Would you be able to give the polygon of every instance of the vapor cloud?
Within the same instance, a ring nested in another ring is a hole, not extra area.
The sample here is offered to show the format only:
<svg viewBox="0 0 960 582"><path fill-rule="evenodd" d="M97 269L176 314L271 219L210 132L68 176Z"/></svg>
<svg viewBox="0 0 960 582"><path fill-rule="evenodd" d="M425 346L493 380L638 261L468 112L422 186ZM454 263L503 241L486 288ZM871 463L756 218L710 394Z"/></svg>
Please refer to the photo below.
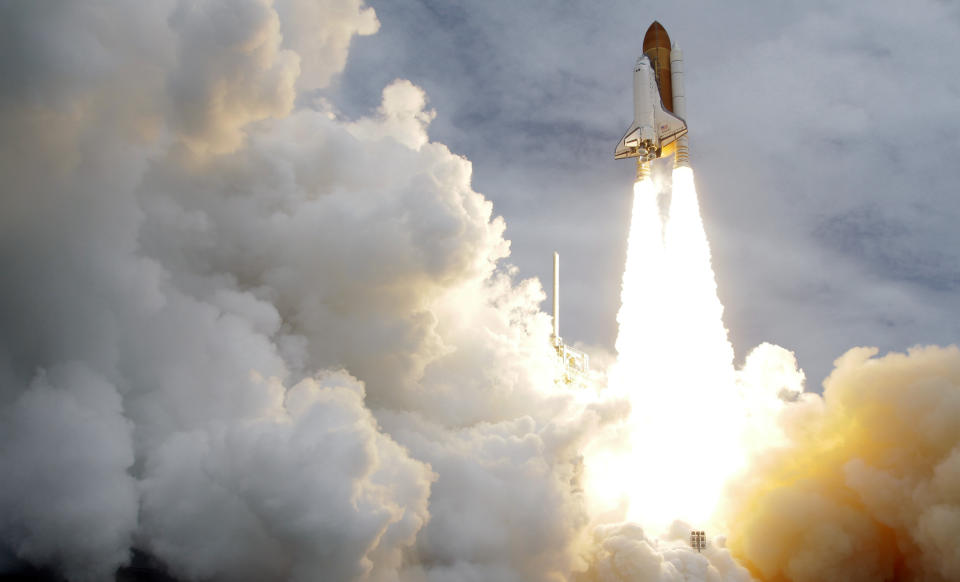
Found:
<svg viewBox="0 0 960 582"><path fill-rule="evenodd" d="M153 555L184 580L560 580L581 564L578 543L587 525L576 483L583 439L624 415L618 404L590 407L555 389L556 365L546 341L550 323L538 308L544 292L500 262L509 253L502 220L470 185L471 163L428 137L432 113L423 90L402 79L384 88L382 105L371 117L344 121L321 93L345 65L351 38L378 30L375 13L355 0L320 2L249 0L239 2L154 2L148 6L3 4L5 81L0 102L0 171L5 187L0 207L0 460L0 569L15 569L26 563L60 572L71 580L107 580L135 546Z"/></svg>
<svg viewBox="0 0 960 582"><path fill-rule="evenodd" d="M702 553L695 552L687 545L691 526L679 521L674 523L670 531L660 539L649 539L637 524L618 524L602 526L595 529L596 553L592 560L591 569L581 578L586 581L609 582L625 582L633 580L641 580L655 582L748 582L752 580L747 570L735 562L728 550L723 546L724 538L714 539Z"/></svg>
<svg viewBox="0 0 960 582"><path fill-rule="evenodd" d="M4 476L0 485L0 521L4 545L15 547L19 558L40 564L54 564L81 580L99 580L111 577L114 564L125 561L137 517L137 483L127 472L134 462L134 452L131 443L132 424L122 415L121 400L113 386L81 363L60 365L38 374L24 392L0 414L0 467L4 467Z"/></svg>
<svg viewBox="0 0 960 582"><path fill-rule="evenodd" d="M784 409L779 422L788 441L760 456L733 491L730 540L731 549L760 579L797 581L956 580L960 574L960 426L956 421L960 412L960 350L954 346L943 348L930 346L878 357L876 348L853 348L835 362L836 367L826 381L823 396L807 393Z"/></svg>

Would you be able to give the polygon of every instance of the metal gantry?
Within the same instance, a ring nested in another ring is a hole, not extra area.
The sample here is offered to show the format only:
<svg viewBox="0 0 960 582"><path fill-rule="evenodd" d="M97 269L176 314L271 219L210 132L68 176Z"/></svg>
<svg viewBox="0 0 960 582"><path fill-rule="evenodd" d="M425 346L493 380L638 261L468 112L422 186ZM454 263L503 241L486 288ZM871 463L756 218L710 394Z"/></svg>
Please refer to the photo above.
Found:
<svg viewBox="0 0 960 582"><path fill-rule="evenodd" d="M705 531L701 530L692 530L690 534L690 543L691 547L695 549L699 552L706 549L706 538Z"/></svg>

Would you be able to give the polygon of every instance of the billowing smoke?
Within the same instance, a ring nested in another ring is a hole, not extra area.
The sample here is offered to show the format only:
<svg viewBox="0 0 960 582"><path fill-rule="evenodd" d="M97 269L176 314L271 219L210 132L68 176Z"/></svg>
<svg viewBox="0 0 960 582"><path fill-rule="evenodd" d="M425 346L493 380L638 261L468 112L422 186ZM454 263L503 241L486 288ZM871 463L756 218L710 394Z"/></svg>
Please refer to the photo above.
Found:
<svg viewBox="0 0 960 582"><path fill-rule="evenodd" d="M946 581L960 579L960 422L960 350L953 347L922 347L878 357L876 348L854 348L841 357L824 385L823 397L808 393L782 410L779 424L786 440L759 457L731 490L729 544L736 556L762 580L819 581Z"/></svg>
<svg viewBox="0 0 960 582"><path fill-rule="evenodd" d="M669 530L656 537L649 536L638 524L632 522L601 525L594 529L595 549L590 561L590 569L579 580L586 582L627 582L638 580L653 582L748 582L752 580L749 572L735 561L724 545L725 540L718 536L703 552L694 552L688 545L690 524L677 520Z"/></svg>
<svg viewBox="0 0 960 582"><path fill-rule="evenodd" d="M553 384L557 374L539 283L514 280L502 221L487 200L470 188L471 163L428 138L432 114L423 91L404 79L385 87L381 108L367 119L343 120L321 92L344 66L352 37L377 31L376 15L357 0L213 0L125 3L2 3L0 111L0 273L0 570L32 565L61 573L71 580L105 580L139 548L184 580L560 580L582 567L587 527L579 481L583 440L626 413L623 403L579 403Z"/></svg>

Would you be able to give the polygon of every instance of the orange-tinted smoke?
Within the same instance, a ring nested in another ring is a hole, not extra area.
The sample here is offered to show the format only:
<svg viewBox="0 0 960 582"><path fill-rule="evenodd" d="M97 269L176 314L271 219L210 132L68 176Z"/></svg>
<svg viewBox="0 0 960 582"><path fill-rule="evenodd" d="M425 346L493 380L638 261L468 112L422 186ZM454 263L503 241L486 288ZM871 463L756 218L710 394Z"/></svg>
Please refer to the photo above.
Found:
<svg viewBox="0 0 960 582"><path fill-rule="evenodd" d="M823 397L809 394L786 407L780 420L789 444L756 457L747 474L731 488L729 546L734 554L760 581L773 582L960 581L960 351L956 346L917 348L876 358L874 348L853 348L835 362L836 368L826 381Z"/></svg>

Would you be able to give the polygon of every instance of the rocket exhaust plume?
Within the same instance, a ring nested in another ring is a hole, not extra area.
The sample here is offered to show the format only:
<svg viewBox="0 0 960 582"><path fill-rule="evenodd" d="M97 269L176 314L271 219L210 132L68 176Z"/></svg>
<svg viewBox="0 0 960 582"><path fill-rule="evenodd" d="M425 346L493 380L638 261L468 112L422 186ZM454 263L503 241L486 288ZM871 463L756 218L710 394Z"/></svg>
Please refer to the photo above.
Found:
<svg viewBox="0 0 960 582"><path fill-rule="evenodd" d="M631 468L620 479L625 488L617 493L629 499L627 517L659 532L676 519L705 525L712 516L726 479L742 465L738 444L740 423L737 418L731 346L722 323L722 307L716 295L716 287L690 167L674 169L669 216L664 229L653 180L636 181L626 264L623 277L617 344L618 359L610 373L610 387L630 400L632 407L630 447L616 463Z"/></svg>
<svg viewBox="0 0 960 582"><path fill-rule="evenodd" d="M658 185L650 178L636 181L618 321L617 359L607 375L610 390L631 402L631 415L619 436L587 451L585 487L590 512L600 524L594 530L596 546L586 580L593 582L627 582L631 580L669 580L750 582L750 574L736 562L724 545L722 515L716 513L728 479L744 464L740 442L743 420L738 407L731 347L726 334L691 169L683 166L674 169L667 222L661 219ZM696 548L690 548L691 532L698 532Z"/></svg>

